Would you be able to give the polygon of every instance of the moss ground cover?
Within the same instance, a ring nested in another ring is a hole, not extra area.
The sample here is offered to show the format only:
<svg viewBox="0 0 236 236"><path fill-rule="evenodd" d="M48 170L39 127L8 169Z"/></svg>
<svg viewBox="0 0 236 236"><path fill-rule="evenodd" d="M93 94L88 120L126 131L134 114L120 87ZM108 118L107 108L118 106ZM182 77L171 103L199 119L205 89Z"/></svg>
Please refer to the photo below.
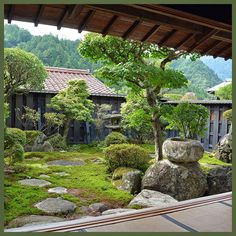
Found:
<svg viewBox="0 0 236 236"><path fill-rule="evenodd" d="M17 217L25 215L38 214L43 214L41 211L34 207L34 204L48 197L62 197L63 199L71 201L77 204L77 209L73 216L67 216L63 215L63 217L73 217L81 214L80 207L89 205L96 202L106 202L112 208L125 207L134 196L122 190L118 190L111 182L112 173L108 173L107 170L104 159L104 154L101 148L85 145L77 145L73 147L73 151L63 152L53 152L47 153L33 152L25 153L25 158L23 162L17 164L15 168L16 172L5 176L5 224ZM17 181L26 178L38 178L46 180L52 183L49 187L45 187L41 188L37 187L21 186ZM207 172L211 167L211 165L231 165L218 160L211 154L206 152L203 158L199 161L203 169ZM82 166L48 166L46 163L53 160L63 160L73 161L80 160L85 162L86 164ZM63 195L47 192L47 188L58 187L66 187L69 191L69 193ZM154 145L148 145L140 145L153 154ZM59 172L65 172L69 174L68 176L60 176L56 174ZM39 177L42 174L49 175L51 178ZM153 163L150 160L150 165Z"/></svg>

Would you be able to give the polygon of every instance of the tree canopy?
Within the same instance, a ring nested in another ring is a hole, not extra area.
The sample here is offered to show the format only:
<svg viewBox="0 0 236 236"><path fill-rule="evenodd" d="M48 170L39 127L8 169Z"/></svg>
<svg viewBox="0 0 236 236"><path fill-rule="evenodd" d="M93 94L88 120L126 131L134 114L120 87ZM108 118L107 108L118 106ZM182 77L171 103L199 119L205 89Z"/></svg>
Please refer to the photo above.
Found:
<svg viewBox="0 0 236 236"><path fill-rule="evenodd" d="M146 99L148 105L151 111L151 119L154 136L154 140L156 149L156 155L159 161L162 159L162 144L161 123L160 118L161 114L160 110L161 106L161 99L163 95L163 89L168 88L179 88L186 85L188 81L185 77L182 72L168 68L168 64L172 61L182 56L186 56L186 53L182 51L178 51L164 47L158 47L157 45L131 40L124 40L121 38L109 36L103 37L100 35L91 33L86 35L84 39L79 45L78 49L82 56L86 57L95 62L101 62L103 66L97 70L97 75L101 78L105 78L109 80L110 84L117 85L121 84L131 88L132 92L138 92L145 91ZM196 55L192 55L193 59Z"/></svg>
<svg viewBox="0 0 236 236"><path fill-rule="evenodd" d="M79 80L73 80L69 81L68 86L67 88L61 91L55 96L51 99L51 103L47 106L51 108L52 108L56 111L61 113L65 115L64 133L64 137L66 140L68 132L69 128L69 124L72 120L83 121L92 121L92 112L94 108L94 106L93 102L89 99L88 100L89 94L87 88L86 82L82 79L77 79Z"/></svg>
<svg viewBox="0 0 236 236"><path fill-rule="evenodd" d="M13 94L19 91L24 92L35 89L42 89L44 82L47 77L47 73L42 63L36 56L31 53L26 52L20 49L14 48L8 48L4 50L4 93L6 98Z"/></svg>
<svg viewBox="0 0 236 236"><path fill-rule="evenodd" d="M232 83L229 84L224 86L215 91L215 95L218 97L222 100L232 100Z"/></svg>

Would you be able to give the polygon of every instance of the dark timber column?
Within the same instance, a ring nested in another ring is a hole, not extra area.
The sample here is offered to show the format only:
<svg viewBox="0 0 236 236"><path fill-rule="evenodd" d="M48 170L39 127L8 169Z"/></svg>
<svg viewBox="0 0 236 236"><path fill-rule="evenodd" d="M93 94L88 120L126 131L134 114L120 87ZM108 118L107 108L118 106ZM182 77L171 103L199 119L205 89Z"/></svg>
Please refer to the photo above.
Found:
<svg viewBox="0 0 236 236"><path fill-rule="evenodd" d="M23 104L23 95L21 95L17 94L16 97L16 108L19 108L19 116L20 118L22 114ZM15 124L16 128L18 128L22 129L22 124L20 120L16 117Z"/></svg>

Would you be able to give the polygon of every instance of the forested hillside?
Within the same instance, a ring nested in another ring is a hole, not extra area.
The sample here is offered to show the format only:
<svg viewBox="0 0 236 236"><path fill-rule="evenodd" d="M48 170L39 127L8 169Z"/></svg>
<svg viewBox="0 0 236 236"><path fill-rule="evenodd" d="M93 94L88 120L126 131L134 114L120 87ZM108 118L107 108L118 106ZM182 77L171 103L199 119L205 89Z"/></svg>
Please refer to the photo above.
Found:
<svg viewBox="0 0 236 236"><path fill-rule="evenodd" d="M101 65L90 62L79 54L77 50L80 40L73 41L69 40L61 39L52 35L36 36L31 35L26 29L22 29L15 25L7 25L6 23L4 33L4 47L18 47L22 49L33 53L47 66L64 67L68 68L89 69L93 72ZM184 94L187 92L194 92L199 99L205 99L210 97L206 92L206 88L208 88L220 83L221 80L214 71L204 64L202 60L192 61L188 59L180 59L172 63L171 67L182 71L190 82L188 87L172 91L169 92L173 93L177 93ZM119 89L123 90L126 88L122 89L120 86ZM211 59L207 61L210 63ZM221 68L222 71L225 68Z"/></svg>

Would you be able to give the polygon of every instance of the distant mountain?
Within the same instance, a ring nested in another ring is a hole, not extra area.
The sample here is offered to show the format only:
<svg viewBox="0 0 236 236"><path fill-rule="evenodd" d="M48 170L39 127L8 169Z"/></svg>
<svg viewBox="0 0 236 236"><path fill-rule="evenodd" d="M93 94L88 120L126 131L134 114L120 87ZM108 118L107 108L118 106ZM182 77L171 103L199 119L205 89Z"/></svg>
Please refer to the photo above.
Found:
<svg viewBox="0 0 236 236"><path fill-rule="evenodd" d="M4 27L4 48L11 47L18 47L26 51L30 52L34 54L47 66L61 67L79 69L89 69L92 71L99 67L99 64L93 63L86 59L85 59L78 53L77 48L80 42L80 40L73 41L69 40L61 39L52 35L34 36L30 34L30 32L15 25L7 25L7 23Z"/></svg>
<svg viewBox="0 0 236 236"><path fill-rule="evenodd" d="M201 60L210 68L215 71L215 72L218 76L220 78L223 80L227 79L228 78L232 78L232 61L231 59L227 60L227 61L222 58L214 58L210 56L203 56L205 57L201 57Z"/></svg>
<svg viewBox="0 0 236 236"><path fill-rule="evenodd" d="M187 92L193 92L197 95L198 99L205 99L210 98L210 96L206 91L207 89L216 85L222 82L222 81L212 69L211 69L204 63L199 59L195 61L191 61L190 59L186 59L182 58L175 61L173 61L170 67L174 69L182 71L186 77L190 82L187 88L183 88L174 90L171 92L175 93L179 93L183 94Z"/></svg>

